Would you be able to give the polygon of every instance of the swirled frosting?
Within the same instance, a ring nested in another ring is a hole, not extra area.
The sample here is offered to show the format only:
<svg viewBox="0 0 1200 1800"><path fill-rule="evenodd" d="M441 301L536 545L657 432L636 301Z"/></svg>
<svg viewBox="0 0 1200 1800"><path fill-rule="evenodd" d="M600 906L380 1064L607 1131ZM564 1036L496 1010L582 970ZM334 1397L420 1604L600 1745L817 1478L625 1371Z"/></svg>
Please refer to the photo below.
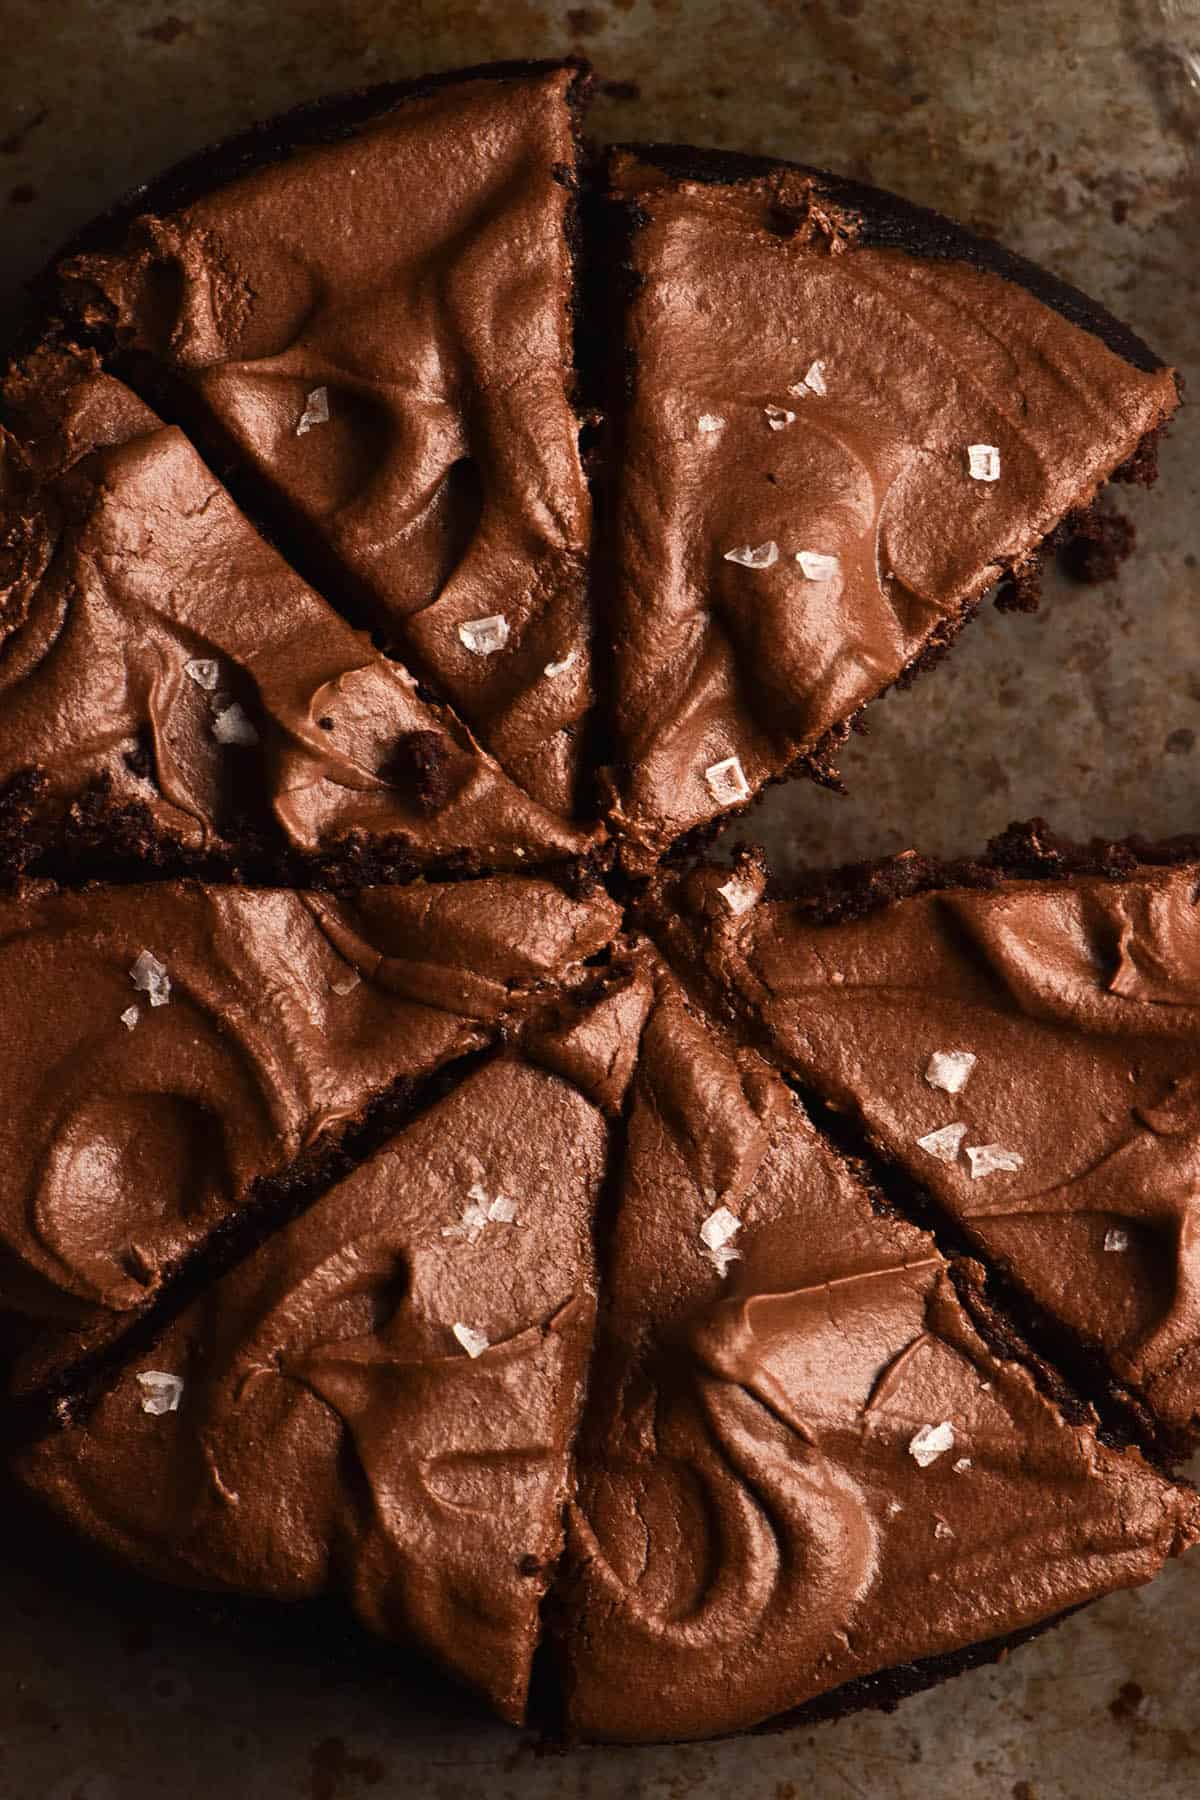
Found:
<svg viewBox="0 0 1200 1800"><path fill-rule="evenodd" d="M503 1026L553 992L611 937L619 915L608 900L573 901L547 882L499 877L481 883L368 890L351 900L286 892L176 884L43 894L0 903L0 1002L12 1025L0 1113L0 1237L5 1312L73 1327L66 1345L51 1335L49 1354L79 1351L124 1326L153 1299L164 1277L225 1218L245 1204L257 1178L273 1176L361 1114L371 1097L493 1041ZM167 997L161 1005L133 979L145 954L166 973Z"/></svg>
<svg viewBox="0 0 1200 1800"><path fill-rule="evenodd" d="M180 430L165 425L89 356L45 352L9 375L4 387L8 418L21 434L0 440L0 504L9 552L0 569L0 782L33 765L61 811L99 779L117 800L139 803L176 842L204 848L251 831L272 831L295 850L318 851L360 832L396 840L426 865L466 852L477 863L501 868L578 853L589 840L515 785L447 710L421 699L414 678L341 618L250 525ZM431 748L437 783L421 780L408 751L414 741Z"/></svg>
<svg viewBox="0 0 1200 1800"><path fill-rule="evenodd" d="M1200 933L1194 869L1147 871L1127 880L1007 881L988 893L952 889L909 899L854 922L822 927L804 924L786 902L765 902L735 917L715 891L715 876L694 876L667 904L681 902L712 977L739 998L787 1064L860 1122L890 1160L906 1169L1036 1301L1085 1342L1103 1351L1119 1379L1140 1394L1170 1429L1189 1436L1200 1423L1200 1212L1200 1094L1196 1071L1200 1026ZM947 1092L926 1078L937 1051L967 1052L976 1059L961 1091ZM946 1157L920 1142L949 1125L963 1127ZM975 1155L988 1146L1008 1153L1005 1164Z"/></svg>
<svg viewBox="0 0 1200 1800"><path fill-rule="evenodd" d="M866 1192L817 1136L787 1089L749 1052L723 1043L660 970L630 1094L618 1209L603 1277L595 1362L579 1445L562 1616L569 1720L585 1736L622 1740L699 1737L748 1727L858 1676L1000 1634L1149 1574L1200 1531L1196 1499L1162 1481L1133 1453L1118 1455L1066 1421L1017 1364L999 1362L981 1342L928 1235L874 1210ZM701 1227L719 1206L734 1215L737 1258L722 1272L707 1251Z"/></svg>
<svg viewBox="0 0 1200 1800"><path fill-rule="evenodd" d="M185 1312L145 1360L183 1383L175 1411L148 1411L139 1368L129 1368L85 1424L57 1434L22 1460L24 1478L79 1528L133 1565L174 1582L293 1600L340 1590L372 1629L417 1645L482 1693L505 1718L522 1718L541 1599L561 1544L569 1449L580 1404L594 1311L590 1218L603 1169L605 1131L598 1113L561 1080L514 1060L481 1069ZM514 1218L488 1224L473 1238L458 1227L473 1188L511 1199ZM469 1354L455 1327L474 1333Z"/></svg>
<svg viewBox="0 0 1200 1800"><path fill-rule="evenodd" d="M192 385L206 413L327 554L331 596L348 586L392 643L434 681L509 774L548 810L568 817L574 809L581 720L590 700L590 639L583 596L590 513L570 398L572 269L566 228L576 165L570 99L579 72L560 66L542 73L455 82L395 104L346 140L293 151L165 217L141 216L119 252L81 256L64 267L68 296L88 318L114 323L122 342L151 353ZM471 649L459 628L501 616L507 638L490 654Z"/></svg>
<svg viewBox="0 0 1200 1800"><path fill-rule="evenodd" d="M634 865L649 865L678 834L735 807L809 751L949 633L1006 568L1020 565L1067 512L1083 504L1177 403L1171 372L1138 368L1012 279L959 258L936 260L872 241L870 213L884 198L861 189L865 218L831 197L832 179L782 165L739 182L679 179L654 164L619 152L610 171L615 199L629 218L631 287L624 332L631 394L622 427L615 585L621 747L613 814ZM998 480L973 476L970 447L995 453Z"/></svg>

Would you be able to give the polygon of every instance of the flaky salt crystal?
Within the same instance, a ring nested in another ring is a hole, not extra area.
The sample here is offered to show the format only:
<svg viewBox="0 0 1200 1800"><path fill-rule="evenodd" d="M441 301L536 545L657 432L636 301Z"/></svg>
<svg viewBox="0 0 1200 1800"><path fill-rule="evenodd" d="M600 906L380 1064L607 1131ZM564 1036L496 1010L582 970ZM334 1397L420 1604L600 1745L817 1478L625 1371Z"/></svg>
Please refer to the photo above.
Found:
<svg viewBox="0 0 1200 1800"><path fill-rule="evenodd" d="M734 755L706 768L705 780L714 798L722 805L733 805L748 797L750 789L739 759Z"/></svg>
<svg viewBox="0 0 1200 1800"><path fill-rule="evenodd" d="M461 622L458 627L459 638L466 648L474 654L484 656L495 654L507 644L511 632L505 615L495 614Z"/></svg>
<svg viewBox="0 0 1200 1800"><path fill-rule="evenodd" d="M547 663L544 668L545 676L553 679L570 670L577 662L579 658L579 651L575 647L563 659Z"/></svg>
<svg viewBox="0 0 1200 1800"><path fill-rule="evenodd" d="M931 1155L947 1163L952 1163L957 1160L962 1142L968 1129L966 1122L954 1122L917 1139L917 1145Z"/></svg>
<svg viewBox="0 0 1200 1800"><path fill-rule="evenodd" d="M698 431L705 434L716 433L723 429L726 422L722 416L710 413L701 414L697 422Z"/></svg>
<svg viewBox="0 0 1200 1800"><path fill-rule="evenodd" d="M171 983L165 966L148 950L142 949L130 970L130 977L135 988L146 993L152 1008L164 1005L169 1002Z"/></svg>
<svg viewBox="0 0 1200 1800"><path fill-rule="evenodd" d="M1103 1251L1111 1253L1119 1253L1128 1250L1130 1246L1130 1237L1127 1231L1118 1227L1107 1229L1103 1242Z"/></svg>
<svg viewBox="0 0 1200 1800"><path fill-rule="evenodd" d="M184 1383L178 1376L164 1371L149 1370L137 1374L137 1381L143 1392L141 1406L143 1413L154 1416L161 1416L178 1411Z"/></svg>
<svg viewBox="0 0 1200 1800"><path fill-rule="evenodd" d="M361 982L361 978L356 970L351 969L335 980L331 980L330 985L332 992L340 996L348 995Z"/></svg>
<svg viewBox="0 0 1200 1800"><path fill-rule="evenodd" d="M814 581L826 581L834 579L839 572L840 564L838 556L810 551L800 551L795 554L795 561L799 564L806 579Z"/></svg>
<svg viewBox="0 0 1200 1800"><path fill-rule="evenodd" d="M453 1335L471 1359L475 1359L482 1355L489 1347L489 1340L485 1334L461 1322L455 1322L452 1327Z"/></svg>
<svg viewBox="0 0 1200 1800"><path fill-rule="evenodd" d="M217 713L212 722L212 732L215 739L223 745L245 747L257 745L260 741L259 732L240 704L235 701Z"/></svg>
<svg viewBox="0 0 1200 1800"><path fill-rule="evenodd" d="M732 1247L732 1240L741 1229L741 1220L727 1207L723 1205L712 1212L702 1223L699 1235L712 1263L719 1273L724 1275L732 1262L740 1258L740 1253Z"/></svg>
<svg viewBox="0 0 1200 1800"><path fill-rule="evenodd" d="M974 444L967 447L969 472L972 479L985 482L994 482L1000 479L1000 453L997 447L985 444Z"/></svg>
<svg viewBox="0 0 1200 1800"><path fill-rule="evenodd" d="M967 1146L966 1151L972 1179L980 1179L995 1172L1019 1170L1023 1165L1024 1159L1021 1154L997 1144L988 1144L980 1146Z"/></svg>
<svg viewBox="0 0 1200 1800"><path fill-rule="evenodd" d="M211 693L216 689L220 672L218 662L212 659L191 659L184 664L184 671L191 681L203 690Z"/></svg>
<svg viewBox="0 0 1200 1800"><path fill-rule="evenodd" d="M773 566L780 556L777 542L768 540L757 546L743 545L730 550L724 553L724 560L750 568L760 570Z"/></svg>
<svg viewBox="0 0 1200 1800"><path fill-rule="evenodd" d="M761 886L760 881L736 873L726 882L718 886L717 893L721 896L731 913L740 915L751 909L757 902L760 896Z"/></svg>
<svg viewBox="0 0 1200 1800"><path fill-rule="evenodd" d="M923 1077L929 1085L951 1094L957 1094L963 1090L977 1062L976 1056L969 1052L953 1050L932 1052Z"/></svg>
<svg viewBox="0 0 1200 1800"><path fill-rule="evenodd" d="M296 428L296 436L304 435L316 425L328 422L330 415L327 386L320 386L307 393L306 404Z"/></svg>
<svg viewBox="0 0 1200 1800"><path fill-rule="evenodd" d="M955 1433L951 1421L944 1421L935 1426L927 1424L921 1427L910 1440L908 1449L920 1468L926 1468L955 1446Z"/></svg>
<svg viewBox="0 0 1200 1800"><path fill-rule="evenodd" d="M972 1459L964 1456L956 1460L952 1467L954 1472L962 1474L969 1471L973 1467Z"/></svg>
<svg viewBox="0 0 1200 1800"><path fill-rule="evenodd" d="M789 387L789 393L795 397L802 398L812 395L823 397L827 392L824 361L816 360L811 363L805 376L798 382Z"/></svg>
<svg viewBox="0 0 1200 1800"><path fill-rule="evenodd" d="M763 409L770 429L777 431L782 430L794 422L796 415L794 411L773 404L769 404Z"/></svg>
<svg viewBox="0 0 1200 1800"><path fill-rule="evenodd" d="M510 1223L515 1223L517 1218L517 1211L516 1202L508 1196L500 1194L493 1199L488 1209L489 1222Z"/></svg>
<svg viewBox="0 0 1200 1800"><path fill-rule="evenodd" d="M130 1005L120 1016L121 1022L130 1033L136 1028L140 1015L140 1009L135 1005Z"/></svg>
<svg viewBox="0 0 1200 1800"><path fill-rule="evenodd" d="M468 1190L467 1201L459 1223L441 1228L441 1236L475 1244L489 1223L517 1223L517 1206L514 1200L502 1194L490 1198L480 1182L475 1182Z"/></svg>
<svg viewBox="0 0 1200 1800"><path fill-rule="evenodd" d="M903 1504L894 1499L888 1502L887 1511L890 1516L896 1517L904 1511Z"/></svg>
<svg viewBox="0 0 1200 1800"><path fill-rule="evenodd" d="M938 1519L935 1524L934 1532L935 1538L945 1540L954 1538L955 1534L953 1530L944 1520Z"/></svg>

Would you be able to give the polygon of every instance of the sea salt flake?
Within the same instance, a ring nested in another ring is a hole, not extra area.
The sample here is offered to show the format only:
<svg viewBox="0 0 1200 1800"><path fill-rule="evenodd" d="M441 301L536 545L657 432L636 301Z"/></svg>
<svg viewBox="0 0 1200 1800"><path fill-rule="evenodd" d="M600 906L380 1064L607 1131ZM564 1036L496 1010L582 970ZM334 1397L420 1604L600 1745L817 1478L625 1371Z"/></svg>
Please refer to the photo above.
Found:
<svg viewBox="0 0 1200 1800"><path fill-rule="evenodd" d="M888 1504L887 1511L889 1516L896 1517L904 1511L903 1504L898 1501L893 1499Z"/></svg>
<svg viewBox="0 0 1200 1800"><path fill-rule="evenodd" d="M929 1085L951 1094L957 1094L964 1089L977 1062L977 1057L973 1053L958 1050L932 1052L923 1077Z"/></svg>
<svg viewBox="0 0 1200 1800"><path fill-rule="evenodd" d="M259 732L240 704L235 701L217 713L212 722L212 732L215 739L223 745L245 747L257 745L260 741Z"/></svg>
<svg viewBox="0 0 1200 1800"><path fill-rule="evenodd" d="M697 428L700 433L709 434L718 432L724 428L726 421L722 416L710 413L703 413L697 421Z"/></svg>
<svg viewBox="0 0 1200 1800"><path fill-rule="evenodd" d="M834 579L839 574L840 564L838 556L804 550L795 553L795 561L799 564L806 579L814 581L826 581Z"/></svg>
<svg viewBox="0 0 1200 1800"><path fill-rule="evenodd" d="M482 1355L485 1350L489 1348L490 1341L485 1334L461 1322L455 1322L452 1327L453 1335L471 1359L475 1359Z"/></svg>
<svg viewBox="0 0 1200 1800"><path fill-rule="evenodd" d="M458 627L459 638L466 648L474 654L484 656L495 654L507 644L511 630L504 614L495 614L461 622Z"/></svg>
<svg viewBox="0 0 1200 1800"><path fill-rule="evenodd" d="M757 546L743 545L725 552L723 559L752 569L761 570L773 566L779 558L779 549L775 540L768 540Z"/></svg>
<svg viewBox="0 0 1200 1800"><path fill-rule="evenodd" d="M796 415L794 411L773 404L769 404L763 409L770 429L777 431L783 430L795 421Z"/></svg>
<svg viewBox="0 0 1200 1800"><path fill-rule="evenodd" d="M971 1179L980 1179L995 1172L1019 1170L1023 1165L1024 1159L1021 1154L997 1144L966 1147L966 1154L970 1165Z"/></svg>
<svg viewBox="0 0 1200 1800"><path fill-rule="evenodd" d="M565 673L575 666L579 659L579 650L575 647L562 659L547 663L544 668L544 675L552 679Z"/></svg>
<svg viewBox="0 0 1200 1800"><path fill-rule="evenodd" d="M985 482L994 482L1000 479L1000 452L996 446L984 444L972 444L967 447L969 472L972 479Z"/></svg>
<svg viewBox="0 0 1200 1800"><path fill-rule="evenodd" d="M356 970L351 969L337 979L330 982L331 991L340 996L348 995L361 982L361 978Z"/></svg>
<svg viewBox="0 0 1200 1800"><path fill-rule="evenodd" d="M515 1223L517 1219L517 1208L515 1200L502 1194L496 1196L492 1201L488 1209L488 1217L490 1222L506 1223Z"/></svg>
<svg viewBox="0 0 1200 1800"><path fill-rule="evenodd" d="M795 397L802 398L811 395L822 397L827 394L824 362L816 359L810 365L804 377L798 382L789 387L789 393Z"/></svg>
<svg viewBox="0 0 1200 1800"><path fill-rule="evenodd" d="M972 1459L964 1456L956 1460L952 1467L955 1473L964 1473L969 1471L973 1466Z"/></svg>
<svg viewBox="0 0 1200 1800"><path fill-rule="evenodd" d="M942 1455L954 1448L955 1434L951 1421L944 1421L936 1425L923 1425L911 1439L907 1448L920 1468L927 1468Z"/></svg>
<svg viewBox="0 0 1200 1800"><path fill-rule="evenodd" d="M179 1376L164 1371L148 1370L137 1374L137 1381L143 1391L141 1405L143 1413L154 1416L161 1416L178 1411L184 1384Z"/></svg>
<svg viewBox="0 0 1200 1800"><path fill-rule="evenodd" d="M741 1220L728 1208L722 1205L712 1212L702 1223L699 1235L712 1263L719 1273L724 1275L732 1262L740 1259L740 1253L732 1247L732 1240L741 1229Z"/></svg>
<svg viewBox="0 0 1200 1800"><path fill-rule="evenodd" d="M955 1534L953 1530L944 1520L938 1519L935 1524L934 1533L935 1538L945 1540L954 1538Z"/></svg>
<svg viewBox="0 0 1200 1800"><path fill-rule="evenodd" d="M717 888L717 892L725 902L731 913L739 916L754 907L760 897L761 888L759 881L736 874Z"/></svg>
<svg viewBox="0 0 1200 1800"><path fill-rule="evenodd" d="M917 1145L929 1154L946 1163L952 1163L957 1160L963 1140L968 1130L967 1123L959 1121L944 1126L917 1139Z"/></svg>
<svg viewBox="0 0 1200 1800"><path fill-rule="evenodd" d="M165 966L148 950L143 949L137 957L129 972L135 988L147 994L152 1008L164 1005L169 1002L171 983Z"/></svg>
<svg viewBox="0 0 1200 1800"><path fill-rule="evenodd" d="M206 692L214 692L218 684L220 672L218 661L211 659L191 659L184 664L184 671L191 681Z"/></svg>
<svg viewBox="0 0 1200 1800"><path fill-rule="evenodd" d="M480 1183L476 1182L468 1189L467 1202L459 1222L442 1228L441 1236L475 1244L489 1223L517 1223L517 1203L510 1197L500 1194L490 1198Z"/></svg>
<svg viewBox="0 0 1200 1800"><path fill-rule="evenodd" d="M315 426L328 422L330 414L327 386L320 386L307 393L306 404L296 428L296 436L302 436Z"/></svg>
<svg viewBox="0 0 1200 1800"><path fill-rule="evenodd" d="M1111 1253L1123 1252L1129 1249L1131 1240L1128 1232L1121 1228L1115 1227L1107 1230L1103 1241L1103 1251Z"/></svg>
<svg viewBox="0 0 1200 1800"><path fill-rule="evenodd" d="M135 1005L130 1005L120 1016L121 1022L131 1033L135 1028L140 1017L140 1009Z"/></svg>
<svg viewBox="0 0 1200 1800"><path fill-rule="evenodd" d="M705 780L714 798L722 805L734 805L749 797L750 789L738 757L732 756L705 768Z"/></svg>

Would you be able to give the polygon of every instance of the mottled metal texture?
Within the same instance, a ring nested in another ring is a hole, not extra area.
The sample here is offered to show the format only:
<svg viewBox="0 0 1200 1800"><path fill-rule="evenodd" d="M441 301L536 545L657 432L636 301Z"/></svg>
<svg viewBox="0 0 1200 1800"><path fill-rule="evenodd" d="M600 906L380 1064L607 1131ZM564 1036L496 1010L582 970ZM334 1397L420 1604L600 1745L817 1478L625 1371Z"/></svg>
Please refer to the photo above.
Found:
<svg viewBox="0 0 1200 1800"><path fill-rule="evenodd" d="M645 0L607 0L567 8L517 0L0 0L5 79L0 101L0 209L10 290L65 234L122 188L187 150L299 99L360 82L496 57L586 50L612 83L592 115L597 136L651 135L762 150L824 164L896 188L990 230L1104 298L1188 374L1200 350L1200 188L1195 157L1200 104L1179 51L1200 51L1200 0ZM941 1800L1092 1800L1099 1795L1171 1800L1200 1789L1200 1552L1145 1590L1102 1602L1006 1662L907 1703L899 1713L732 1744L540 1758L504 1729L474 1722L449 1696L416 1698L376 1657L365 1670L309 1646L232 1643L221 1629L154 1614L131 1588L98 1595L71 1569L42 1567L22 1534L4 1547L0 1617L0 1791L7 1800L197 1800L217 1791L251 1800L498 1796L699 1800L735 1792L749 1800ZM1066 833L1176 832L1200 828L1199 424L1186 410L1167 445L1159 488L1133 497L1142 553L1112 584L1084 590L1052 580L1036 617L981 616L944 668L882 704L845 758L849 800L800 785L775 791L754 821L780 859L834 860L915 845L937 852L969 851L1011 819L1040 811Z"/></svg>

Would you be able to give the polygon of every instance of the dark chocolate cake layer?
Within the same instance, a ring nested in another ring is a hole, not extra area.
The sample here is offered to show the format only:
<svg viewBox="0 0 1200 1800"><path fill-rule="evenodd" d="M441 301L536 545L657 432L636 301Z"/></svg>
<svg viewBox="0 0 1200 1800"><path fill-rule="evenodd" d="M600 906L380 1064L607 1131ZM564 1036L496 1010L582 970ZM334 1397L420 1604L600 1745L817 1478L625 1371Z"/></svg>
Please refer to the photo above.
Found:
<svg viewBox="0 0 1200 1800"><path fill-rule="evenodd" d="M830 779L829 754L862 706L944 648L989 587L1028 568L1043 541L1156 433L1178 404L1174 376L1111 317L1025 265L912 207L810 169L758 162L723 179L721 157L655 149L615 153L610 172L614 206L625 219L623 400L615 497L614 651L620 757L612 816L630 866L647 870L679 835L742 808L764 784L807 760L820 779Z"/></svg>
<svg viewBox="0 0 1200 1800"><path fill-rule="evenodd" d="M841 899L850 917L815 923L809 901L763 898L762 871L747 860L736 871L700 871L664 885L652 905L660 935L726 999L770 1055L852 1123L982 1255L1082 1346L1101 1355L1115 1379L1147 1408L1167 1440L1186 1448L1200 1432L1200 1312L1196 1298L1194 1192L1200 1167L1193 1088L1200 1027L1200 921L1197 866L1139 867L1120 875L1071 875L1021 879L994 869L988 887L956 886L951 869L940 884L860 912L849 883Z"/></svg>

